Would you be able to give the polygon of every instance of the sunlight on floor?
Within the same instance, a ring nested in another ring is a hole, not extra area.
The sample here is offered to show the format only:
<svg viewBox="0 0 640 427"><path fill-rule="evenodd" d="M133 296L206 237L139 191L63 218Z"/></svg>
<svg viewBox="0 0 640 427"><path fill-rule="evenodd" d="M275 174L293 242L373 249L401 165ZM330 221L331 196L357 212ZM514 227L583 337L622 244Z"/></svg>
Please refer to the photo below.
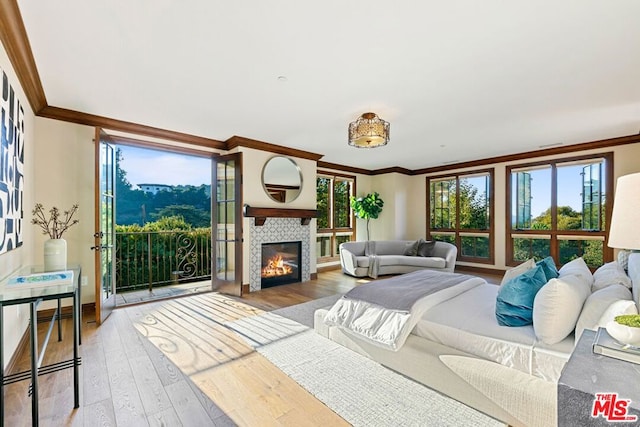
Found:
<svg viewBox="0 0 640 427"><path fill-rule="evenodd" d="M156 287L151 290L145 289L127 292L116 293L116 306L121 306L129 304L155 300L177 296L187 295L211 291L212 286L210 281L202 281L198 282L186 283L164 286L160 287Z"/></svg>

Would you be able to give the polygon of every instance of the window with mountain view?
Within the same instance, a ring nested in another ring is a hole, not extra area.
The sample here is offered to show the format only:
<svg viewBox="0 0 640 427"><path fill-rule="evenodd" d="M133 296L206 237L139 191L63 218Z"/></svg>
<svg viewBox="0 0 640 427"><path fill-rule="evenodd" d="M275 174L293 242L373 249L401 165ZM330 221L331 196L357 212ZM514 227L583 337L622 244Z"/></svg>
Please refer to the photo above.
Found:
<svg viewBox="0 0 640 427"><path fill-rule="evenodd" d="M507 167L509 203L508 214L510 221L510 233L507 240L508 264L516 264L532 257L540 259L551 255L559 266L578 257L583 257L588 265L596 267L611 259L613 253L605 246L607 209L607 195L612 193L612 154L558 160L525 165Z"/></svg>
<svg viewBox="0 0 640 427"><path fill-rule="evenodd" d="M429 218L427 225L427 236L432 239L449 242L458 246L458 260L486 263L493 262L492 198L493 190L493 169L469 173L427 178L427 199Z"/></svg>
<svg viewBox="0 0 640 427"><path fill-rule="evenodd" d="M317 256L319 260L326 260L333 259L338 256L338 248L341 243L354 240L355 234L353 215L350 206L350 198L355 192L355 177L319 171L317 177Z"/></svg>

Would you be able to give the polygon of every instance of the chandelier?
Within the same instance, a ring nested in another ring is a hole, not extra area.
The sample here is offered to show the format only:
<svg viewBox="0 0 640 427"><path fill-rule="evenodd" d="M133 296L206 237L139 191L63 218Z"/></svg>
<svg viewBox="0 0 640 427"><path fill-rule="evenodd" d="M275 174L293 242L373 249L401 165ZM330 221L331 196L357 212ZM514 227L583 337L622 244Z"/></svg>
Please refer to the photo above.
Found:
<svg viewBox="0 0 640 427"><path fill-rule="evenodd" d="M375 113L370 112L362 114L360 118L349 124L349 145L359 148L373 148L383 146L387 144L389 140L390 123L379 118Z"/></svg>

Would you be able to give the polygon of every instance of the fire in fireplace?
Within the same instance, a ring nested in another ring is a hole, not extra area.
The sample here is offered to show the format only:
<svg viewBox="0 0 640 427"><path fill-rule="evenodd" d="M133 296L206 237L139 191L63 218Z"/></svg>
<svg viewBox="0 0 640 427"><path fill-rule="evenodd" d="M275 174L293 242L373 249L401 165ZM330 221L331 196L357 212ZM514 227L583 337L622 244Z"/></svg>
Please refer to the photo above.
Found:
<svg viewBox="0 0 640 427"><path fill-rule="evenodd" d="M261 288L266 288L286 284L301 282L301 259L301 242L297 242L262 243L262 250L261 283Z"/></svg>
<svg viewBox="0 0 640 427"><path fill-rule="evenodd" d="M262 269L262 277L272 277L277 276L288 275L292 273L293 271L292 267L284 263L284 260L280 254L278 254L271 258L267 261L267 265Z"/></svg>

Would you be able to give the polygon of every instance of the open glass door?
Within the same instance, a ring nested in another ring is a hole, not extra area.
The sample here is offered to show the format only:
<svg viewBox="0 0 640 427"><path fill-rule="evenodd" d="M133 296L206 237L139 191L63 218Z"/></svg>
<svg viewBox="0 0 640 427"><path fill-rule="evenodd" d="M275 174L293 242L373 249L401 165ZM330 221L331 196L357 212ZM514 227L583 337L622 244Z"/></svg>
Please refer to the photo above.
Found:
<svg viewBox="0 0 640 427"><path fill-rule="evenodd" d="M97 127L95 142L95 227L96 231L94 244L95 256L95 284L96 321L99 326L112 311L116 304L115 273L115 215L115 148L110 142L109 136Z"/></svg>
<svg viewBox="0 0 640 427"><path fill-rule="evenodd" d="M212 244L212 265L213 289L222 293L240 296L242 291L242 209L241 176L241 152L229 155L213 157L213 187L216 191L212 191L212 229L213 233Z"/></svg>

